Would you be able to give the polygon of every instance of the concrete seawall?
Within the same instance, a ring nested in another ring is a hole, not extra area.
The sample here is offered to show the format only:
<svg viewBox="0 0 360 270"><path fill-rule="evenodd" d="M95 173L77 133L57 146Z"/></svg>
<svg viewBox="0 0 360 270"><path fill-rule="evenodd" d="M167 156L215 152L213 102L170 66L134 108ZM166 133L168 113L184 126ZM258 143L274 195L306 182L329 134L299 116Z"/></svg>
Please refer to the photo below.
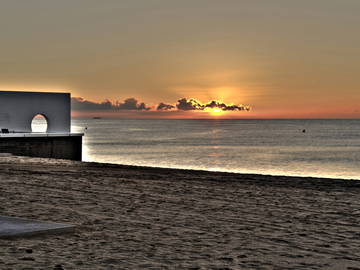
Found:
<svg viewBox="0 0 360 270"><path fill-rule="evenodd" d="M72 134L72 135L41 136L12 136L0 137L0 153L11 153L17 155L35 157L53 158L75 160L82 160L82 134L77 135Z"/></svg>

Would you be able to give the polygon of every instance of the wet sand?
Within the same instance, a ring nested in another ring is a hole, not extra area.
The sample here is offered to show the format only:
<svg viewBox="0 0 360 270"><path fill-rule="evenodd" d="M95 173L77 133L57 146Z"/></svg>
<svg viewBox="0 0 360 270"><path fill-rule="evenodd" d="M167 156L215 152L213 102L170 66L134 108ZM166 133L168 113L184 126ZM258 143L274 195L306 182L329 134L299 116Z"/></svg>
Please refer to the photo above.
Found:
<svg viewBox="0 0 360 270"><path fill-rule="evenodd" d="M0 240L0 269L218 269L360 269L360 181L265 176L137 167L33 158L1 156L0 161L0 215L6 215L79 225L74 233Z"/></svg>

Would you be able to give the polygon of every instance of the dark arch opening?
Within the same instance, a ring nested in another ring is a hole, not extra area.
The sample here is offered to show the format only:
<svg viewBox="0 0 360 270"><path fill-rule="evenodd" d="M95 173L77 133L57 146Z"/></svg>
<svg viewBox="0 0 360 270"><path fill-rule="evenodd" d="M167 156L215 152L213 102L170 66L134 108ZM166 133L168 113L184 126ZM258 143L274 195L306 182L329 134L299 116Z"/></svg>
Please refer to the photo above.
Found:
<svg viewBox="0 0 360 270"><path fill-rule="evenodd" d="M47 119L44 115L40 114L38 114L34 116L31 123L31 128L32 132L40 132L44 133L47 132L48 127L48 123Z"/></svg>

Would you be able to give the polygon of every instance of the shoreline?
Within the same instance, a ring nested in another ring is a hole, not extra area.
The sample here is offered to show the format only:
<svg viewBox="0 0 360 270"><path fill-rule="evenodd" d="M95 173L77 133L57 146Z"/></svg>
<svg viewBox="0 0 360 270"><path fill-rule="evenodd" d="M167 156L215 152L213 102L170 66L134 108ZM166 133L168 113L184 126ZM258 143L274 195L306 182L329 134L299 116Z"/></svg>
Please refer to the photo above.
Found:
<svg viewBox="0 0 360 270"><path fill-rule="evenodd" d="M80 161L85 163L102 164L108 165L112 166L112 165L116 166L134 168L134 169L139 168L143 168L172 170L177 170L186 172L191 173L191 172L198 173L211 173L226 174L246 176L254 176L274 178L282 178L284 177L289 178L293 178L321 180L329 180L352 181L360 181L360 179L352 178L341 178L321 176L300 175L296 175L268 174L244 172L228 171L199 169L170 167L145 166L139 165L122 164L116 163L107 162L87 161Z"/></svg>
<svg viewBox="0 0 360 270"><path fill-rule="evenodd" d="M358 269L360 258L358 251L360 247L359 230L360 214L360 182L337 179L272 176L133 166L112 164L10 156L0 156L0 214L77 225L76 232L62 235L47 235L9 240L1 240L0 269L52 269L58 265L65 269L273 269Z"/></svg>
<svg viewBox="0 0 360 270"><path fill-rule="evenodd" d="M310 176L295 175L269 174L255 173L239 172L215 170L198 169L186 168L166 167L148 166L136 165L113 163L109 162L87 161L76 161L72 160L71 162L75 162L79 163L88 164L92 166L105 166L111 168L115 167L119 168L138 169L166 170L175 171L181 171L187 173L202 173L207 174L211 173L218 174L226 174L234 176L249 177L256 177L273 179L276 178L285 178L303 180L320 180L343 181L360 181L360 179L352 178L341 178L321 176ZM8 153L0 153L0 159L10 157L24 158L37 159L36 157L20 156L15 155ZM67 160L48 158L39 158L46 161L50 160L67 161Z"/></svg>
<svg viewBox="0 0 360 270"><path fill-rule="evenodd" d="M251 181L256 184L258 180L265 181L261 183L267 185L272 185L279 181L279 184L284 184L288 181L294 181L291 183L287 183L292 186L301 184L303 188L308 188L312 186L343 186L349 188L354 188L352 187L360 188L360 179L348 179L324 177L304 176L277 175L250 173L244 173L221 171L213 171L198 169L171 168L150 166L128 165L113 163L107 163L87 161L80 161L80 163L88 164L91 166L103 168L110 168L132 170L147 171L162 174L170 173L171 174L181 173L188 176L192 176L193 179L180 179L183 180L199 180L198 177L194 177L194 175L203 176L200 180L207 181L212 181L229 182L238 181L251 183ZM211 178L213 176L221 177L219 179ZM264 182L268 180L268 184Z"/></svg>

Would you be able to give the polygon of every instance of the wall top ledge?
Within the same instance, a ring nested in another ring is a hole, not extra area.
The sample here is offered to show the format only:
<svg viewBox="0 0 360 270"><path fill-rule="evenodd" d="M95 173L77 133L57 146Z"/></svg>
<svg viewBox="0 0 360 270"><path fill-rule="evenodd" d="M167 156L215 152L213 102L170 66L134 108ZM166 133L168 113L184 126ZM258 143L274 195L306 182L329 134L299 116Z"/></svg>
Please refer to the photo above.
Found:
<svg viewBox="0 0 360 270"><path fill-rule="evenodd" d="M78 136L84 136L84 133L17 133L1 134L0 132L0 138L11 138L30 137L61 137Z"/></svg>

